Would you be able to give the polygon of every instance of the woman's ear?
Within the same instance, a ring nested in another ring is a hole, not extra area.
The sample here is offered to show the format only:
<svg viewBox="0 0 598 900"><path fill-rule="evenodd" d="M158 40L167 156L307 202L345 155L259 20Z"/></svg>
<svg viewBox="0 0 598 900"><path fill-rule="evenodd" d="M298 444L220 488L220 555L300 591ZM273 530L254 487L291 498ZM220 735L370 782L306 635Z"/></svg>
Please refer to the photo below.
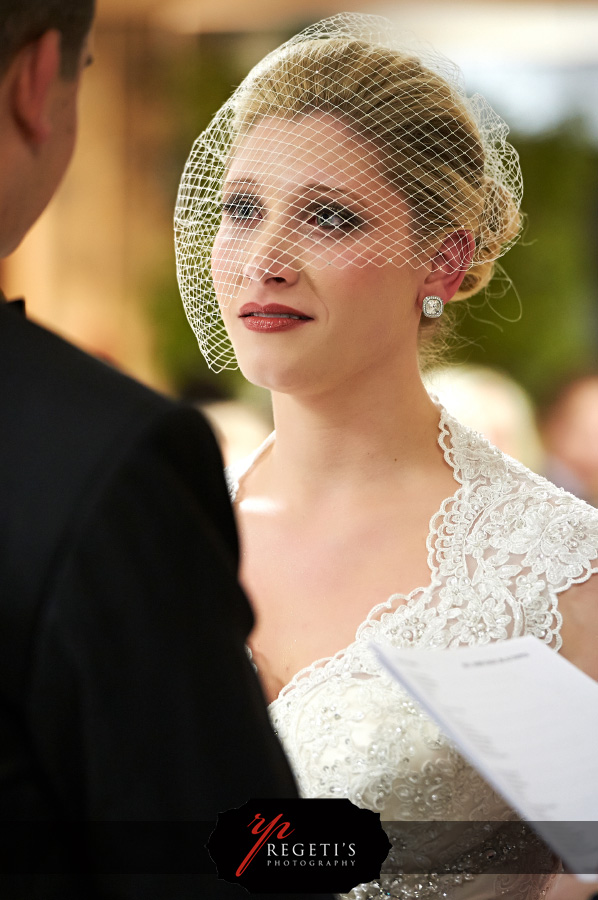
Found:
<svg viewBox="0 0 598 900"><path fill-rule="evenodd" d="M37 39L24 46L13 63L11 107L15 123L27 141L35 145L42 144L50 135L52 128L51 106L52 100L52 87L60 76L61 48L60 33L56 30L49 30Z"/></svg>
<svg viewBox="0 0 598 900"><path fill-rule="evenodd" d="M460 230L447 234L437 249L430 263L430 270L422 286L423 294L419 301L426 295L435 295L440 297L444 303L448 302L458 290L471 264L475 250L475 243L472 233L466 230Z"/></svg>

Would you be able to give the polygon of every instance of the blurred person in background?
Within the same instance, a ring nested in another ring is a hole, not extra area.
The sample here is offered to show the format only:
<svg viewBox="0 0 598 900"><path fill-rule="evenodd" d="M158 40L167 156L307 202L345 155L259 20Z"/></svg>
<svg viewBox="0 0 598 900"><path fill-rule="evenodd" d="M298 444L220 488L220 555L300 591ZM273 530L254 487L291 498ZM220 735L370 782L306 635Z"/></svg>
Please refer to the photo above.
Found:
<svg viewBox="0 0 598 900"><path fill-rule="evenodd" d="M171 832L173 820L214 822L218 813L256 796L295 796L294 782L281 749L269 725L262 694L244 651L244 641L253 623L250 608L236 580L237 536L222 473L222 460L207 424L193 408L172 404L25 319L22 302L0 302L0 867L0 893L7 898L169 898L234 897L245 893L210 876L142 876L151 859L129 858L129 851L143 848L143 835L134 826L163 821L155 872L178 872L176 860L184 859L193 873L200 850L195 830ZM76 142L78 86L91 57L89 35L93 14L93 0L2 0L0 7L0 258L12 253L48 203L67 168ZM129 822L131 829L105 829L101 849L86 839L89 822Z"/></svg>
<svg viewBox="0 0 598 900"><path fill-rule="evenodd" d="M250 648L270 704L269 711L305 797L346 797L379 813L383 822L420 821L419 840L406 844L399 824L397 840L425 866L426 877L387 873L347 894L350 900L516 897L526 900L547 898L559 862L531 835L516 851L522 874L512 873L508 840L501 838L500 823L517 816L382 668L370 643L443 650L532 635L598 679L598 513L562 492L463 425L430 397L421 379L421 353L446 319L446 307L477 294L492 278L494 264L519 234L520 170L504 124L479 96L468 99L452 64L393 32L391 24L376 17L341 14L307 29L269 55L254 68L194 144L181 181L175 218L179 280L183 301L205 357L215 371L238 364L248 380L271 391L276 432L227 473L242 537L241 577L258 611ZM468 821L470 843L438 846L432 821ZM497 822L492 840L503 875L488 873L478 844L489 822ZM477 858L482 872L463 877ZM432 875L441 859L446 875Z"/></svg>
<svg viewBox="0 0 598 900"><path fill-rule="evenodd" d="M546 475L555 483L593 505L598 507L598 374L589 374L569 381L558 390L544 407L540 419L541 430L547 452Z"/></svg>

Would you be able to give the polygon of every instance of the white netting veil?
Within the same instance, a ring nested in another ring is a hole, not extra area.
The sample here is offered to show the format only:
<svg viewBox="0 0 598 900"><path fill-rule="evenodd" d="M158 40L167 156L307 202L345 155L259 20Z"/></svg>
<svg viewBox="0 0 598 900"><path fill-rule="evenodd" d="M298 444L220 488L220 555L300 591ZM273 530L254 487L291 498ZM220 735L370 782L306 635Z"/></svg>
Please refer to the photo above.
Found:
<svg viewBox="0 0 598 900"><path fill-rule="evenodd" d="M493 262L511 246L520 233L521 175L517 153L507 141L508 127L480 95L467 98L458 69L441 55L399 32L384 18L358 14L340 14L309 27L268 55L251 71L194 144L182 176L175 213L175 239L179 284L188 319L211 369L236 368L236 359L219 312L255 281L286 269L299 272L307 267L424 264L449 234L468 234L468 270L457 296L468 297L489 281ZM454 266L465 267L457 255Z"/></svg>

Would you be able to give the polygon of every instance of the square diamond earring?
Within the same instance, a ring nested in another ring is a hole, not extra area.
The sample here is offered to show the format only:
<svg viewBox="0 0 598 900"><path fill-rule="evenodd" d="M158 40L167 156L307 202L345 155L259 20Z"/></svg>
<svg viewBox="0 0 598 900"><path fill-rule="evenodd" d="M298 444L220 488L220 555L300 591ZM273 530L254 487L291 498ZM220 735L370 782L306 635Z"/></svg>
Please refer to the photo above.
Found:
<svg viewBox="0 0 598 900"><path fill-rule="evenodd" d="M442 299L439 296L431 295L425 297L422 304L422 311L425 316L429 318L437 318L441 316L444 308Z"/></svg>

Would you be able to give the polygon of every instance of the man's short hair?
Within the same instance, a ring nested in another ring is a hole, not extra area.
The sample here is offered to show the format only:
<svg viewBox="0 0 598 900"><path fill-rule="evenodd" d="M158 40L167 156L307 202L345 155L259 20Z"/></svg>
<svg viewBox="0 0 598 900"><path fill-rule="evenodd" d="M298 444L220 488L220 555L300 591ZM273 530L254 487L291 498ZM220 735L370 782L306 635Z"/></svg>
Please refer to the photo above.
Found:
<svg viewBox="0 0 598 900"><path fill-rule="evenodd" d="M27 44L37 39L50 29L57 29L61 35L61 72L64 77L74 77L77 71L78 63L85 38L91 28L94 12L95 0L0 0L0 76L4 74L16 54Z"/></svg>

